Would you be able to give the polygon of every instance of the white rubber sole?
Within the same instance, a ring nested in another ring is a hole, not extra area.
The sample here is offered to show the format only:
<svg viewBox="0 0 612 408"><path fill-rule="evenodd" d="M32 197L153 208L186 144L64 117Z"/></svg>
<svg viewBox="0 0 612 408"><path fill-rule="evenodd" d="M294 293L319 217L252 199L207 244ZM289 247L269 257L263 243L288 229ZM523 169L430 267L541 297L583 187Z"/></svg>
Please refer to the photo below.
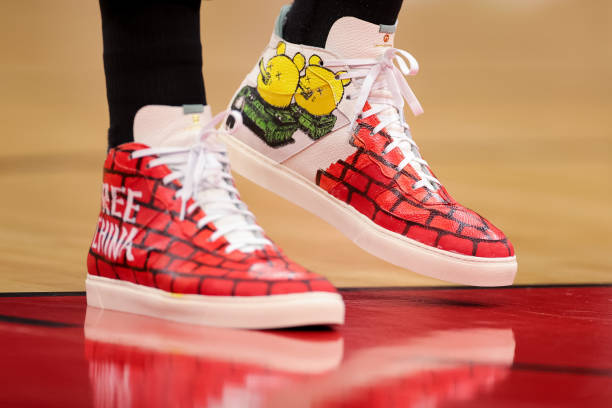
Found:
<svg viewBox="0 0 612 408"><path fill-rule="evenodd" d="M272 160L230 135L221 135L222 140L228 145L232 169L248 179L322 218L352 240L360 247L373 255L393 264L433 278L451 282L475 286L505 286L513 284L517 269L516 257L486 258L458 254L431 247L381 227L351 206L339 200L299 174L283 165Z"/></svg>
<svg viewBox="0 0 612 408"><path fill-rule="evenodd" d="M266 329L318 325L343 324L345 311L343 300L338 293L316 292L263 296L210 296L191 294L174 294L158 289L118 280L95 276L87 274L86 286L87 302L89 306L149 316L162 319L192 324L220 327L255 329Z"/></svg>

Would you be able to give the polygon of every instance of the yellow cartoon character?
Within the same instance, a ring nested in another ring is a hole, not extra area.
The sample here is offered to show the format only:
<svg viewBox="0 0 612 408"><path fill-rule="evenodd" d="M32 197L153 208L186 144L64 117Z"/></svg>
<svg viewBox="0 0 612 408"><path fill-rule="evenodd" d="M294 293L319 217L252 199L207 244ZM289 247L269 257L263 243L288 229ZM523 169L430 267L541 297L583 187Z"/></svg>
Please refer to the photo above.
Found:
<svg viewBox="0 0 612 408"><path fill-rule="evenodd" d="M300 53L296 53L292 59L285 55L286 46L284 42L279 42L277 46L277 55L270 59L264 67L263 58L259 64L259 72L257 83L257 90L262 99L271 105L276 107L283 108L289 106L296 91L300 76L300 72L303 68L305 63L305 57Z"/></svg>
<svg viewBox="0 0 612 408"><path fill-rule="evenodd" d="M298 105L311 114L319 116L330 114L336 107L343 97L344 89L351 81L350 79L340 79L340 75L347 71L340 71L336 73L322 66L322 62L320 57L316 55L312 55L309 60L309 65L305 71L305 75L299 80L299 88L295 96L295 100Z"/></svg>

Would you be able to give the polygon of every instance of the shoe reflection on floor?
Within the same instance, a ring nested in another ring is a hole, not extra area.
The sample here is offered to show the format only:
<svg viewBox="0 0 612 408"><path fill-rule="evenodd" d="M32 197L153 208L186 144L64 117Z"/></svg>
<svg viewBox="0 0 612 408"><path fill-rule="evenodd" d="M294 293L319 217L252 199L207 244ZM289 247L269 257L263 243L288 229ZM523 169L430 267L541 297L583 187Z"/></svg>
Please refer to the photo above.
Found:
<svg viewBox="0 0 612 408"><path fill-rule="evenodd" d="M507 376L514 358L515 342L512 330L502 328L437 330L385 344L354 349L344 357L344 339L339 331L326 328L308 328L300 330L254 331L212 328L186 325L140 316L92 308L88 308L85 324L86 351L96 407L294 407L363 406L374 407L419 406L435 407L446 401L468 400L494 386Z"/></svg>
<svg viewBox="0 0 612 408"><path fill-rule="evenodd" d="M261 398L270 390L300 379L307 375L314 375L335 369L340 363L343 352L343 340L340 334L328 328L305 332L293 331L250 331L187 325L136 315L92 308L88 308L85 323L86 352L96 407L191 407L214 406L260 406Z"/></svg>
<svg viewBox="0 0 612 408"><path fill-rule="evenodd" d="M294 384L291 388L279 391L270 398L268 406L280 407L287 406L291 395L308 395L304 404L290 405L298 407L347 407L436 407L447 401L471 400L480 392L489 389L507 376L514 357L515 343L512 329L462 329L455 330L434 331L423 337L413 338L401 343L361 349L344 361L338 369L324 377Z"/></svg>

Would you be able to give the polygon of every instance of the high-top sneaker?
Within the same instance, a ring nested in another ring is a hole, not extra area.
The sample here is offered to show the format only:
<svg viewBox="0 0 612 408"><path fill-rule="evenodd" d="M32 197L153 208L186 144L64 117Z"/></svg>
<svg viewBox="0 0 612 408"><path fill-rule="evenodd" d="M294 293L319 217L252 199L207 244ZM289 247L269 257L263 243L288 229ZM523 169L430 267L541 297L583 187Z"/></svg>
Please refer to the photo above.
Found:
<svg viewBox="0 0 612 408"><path fill-rule="evenodd" d="M321 324L341 324L344 318L344 305L340 295L328 281L291 261L268 239L240 198L231 177L227 154L222 144L216 140L216 126L225 119L224 113L212 118L209 109L199 105L186 105L182 107L146 106L137 113L134 123L135 142L124 144L110 150L104 165L102 205L97 228L88 256L87 303L92 306L196 324L242 328L269 328Z"/></svg>
<svg viewBox="0 0 612 408"><path fill-rule="evenodd" d="M281 37L288 6L282 9L269 43L253 70L248 74L230 103L231 108L241 111L245 126L231 136L224 136L236 171L253 181L319 216L337 228L365 250L389 262L435 278L466 284L482 286L510 285L513 281L517 267L513 247L502 231L478 214L460 205L449 194L421 156L404 117L403 109L406 102L414 114L422 114L422 108L404 77L418 73L418 63L412 55L393 46L395 26L376 25L353 17L342 17L332 25L324 48L289 43Z"/></svg>

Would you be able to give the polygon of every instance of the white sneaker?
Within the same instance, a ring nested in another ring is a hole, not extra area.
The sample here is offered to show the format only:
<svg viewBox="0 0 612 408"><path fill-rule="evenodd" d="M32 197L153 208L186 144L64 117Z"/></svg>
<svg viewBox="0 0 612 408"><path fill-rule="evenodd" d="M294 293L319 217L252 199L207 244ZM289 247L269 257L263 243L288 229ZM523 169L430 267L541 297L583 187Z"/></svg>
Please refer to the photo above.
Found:
<svg viewBox="0 0 612 408"><path fill-rule="evenodd" d="M135 142L124 144L110 150L104 165L102 204L97 227L87 260L87 303L91 306L195 324L239 328L270 328L322 324L341 324L344 319L344 305L341 297L327 280L307 270L289 259L269 240L239 197L230 173L227 154L223 145L215 139L217 125L226 118L222 113L214 118L201 106L145 106L137 113L134 123Z"/></svg>
<svg viewBox="0 0 612 408"><path fill-rule="evenodd" d="M395 27L372 24L353 17L343 17L333 24L323 48L288 43L281 35L288 6L281 11L270 41L256 65L246 77L230 104L231 108L241 111L245 126L224 139L228 145L234 169L245 177L319 216L337 228L365 250L391 263L431 277L459 283L482 286L510 285L518 268L513 248L504 234L487 220L453 200L421 156L403 116L404 100L415 115L422 113L421 106L403 76L418 73L418 63L411 54L393 47Z"/></svg>

